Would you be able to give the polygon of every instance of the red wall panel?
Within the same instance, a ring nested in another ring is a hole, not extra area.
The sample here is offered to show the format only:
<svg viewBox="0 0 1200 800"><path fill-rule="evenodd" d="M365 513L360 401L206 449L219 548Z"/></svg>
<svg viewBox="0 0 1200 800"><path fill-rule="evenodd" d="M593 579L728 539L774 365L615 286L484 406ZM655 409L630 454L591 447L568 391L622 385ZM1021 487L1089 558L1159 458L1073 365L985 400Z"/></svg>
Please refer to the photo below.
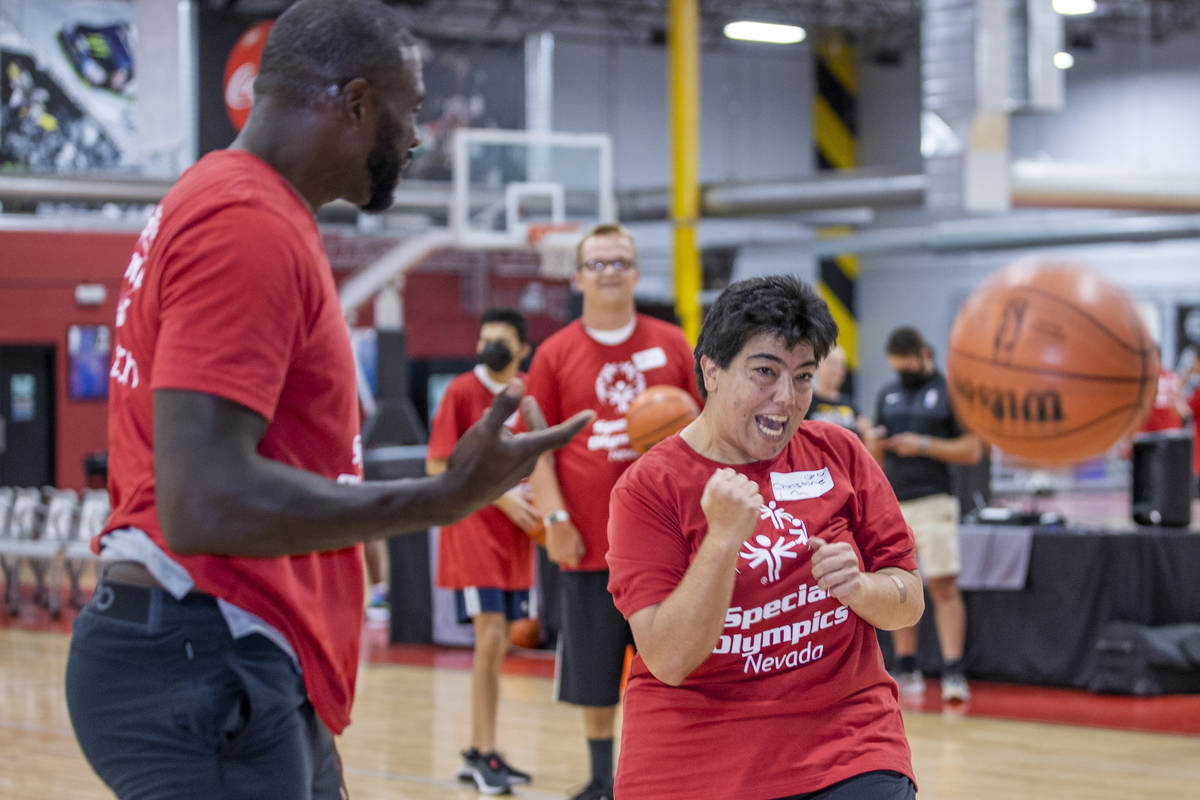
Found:
<svg viewBox="0 0 1200 800"><path fill-rule="evenodd" d="M100 400L71 401L67 392L67 328L73 324L113 324L121 278L136 240L137 233L47 232L6 232L0 232L0 344L42 344L55 346L56 420L57 456L56 485L80 489L84 484L83 457L90 451L106 449L107 404ZM101 283L107 288L107 298L101 306L87 307L77 305L73 296L78 283Z"/></svg>

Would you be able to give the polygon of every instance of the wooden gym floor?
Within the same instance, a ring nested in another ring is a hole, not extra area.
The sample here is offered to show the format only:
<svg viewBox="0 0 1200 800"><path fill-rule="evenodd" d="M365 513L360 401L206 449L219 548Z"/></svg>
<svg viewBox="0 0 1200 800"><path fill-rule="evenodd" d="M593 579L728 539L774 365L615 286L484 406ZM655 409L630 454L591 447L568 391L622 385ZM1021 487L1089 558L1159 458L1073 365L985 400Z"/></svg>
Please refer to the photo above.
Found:
<svg viewBox="0 0 1200 800"><path fill-rule="evenodd" d="M909 702L904 712L922 799L981 800L1124 800L1196 797L1200 779L1200 695L1143 699L1095 696L1082 692L972 682L974 696L967 707L943 708L932 680L924 697ZM433 800L477 797L474 788L452 779L469 729L470 699L469 651L387 644L385 627L368 625L353 723L339 743L353 800ZM83 760L71 731L62 688L72 611L56 622L26 597L18 618L0 617L0 799L65 798L80 800L111 797ZM579 711L551 702L552 654L540 651L516 651L506 662L500 713L501 748L512 763L534 773L534 783L516 790L516 796L539 800L567 797L585 781L586 762Z"/></svg>

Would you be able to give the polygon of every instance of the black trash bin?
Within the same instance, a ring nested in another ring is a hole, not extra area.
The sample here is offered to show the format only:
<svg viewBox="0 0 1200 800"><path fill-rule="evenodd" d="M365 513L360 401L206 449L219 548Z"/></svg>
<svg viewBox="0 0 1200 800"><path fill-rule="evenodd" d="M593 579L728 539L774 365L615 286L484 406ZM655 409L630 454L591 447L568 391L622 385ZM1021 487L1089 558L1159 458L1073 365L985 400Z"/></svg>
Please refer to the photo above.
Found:
<svg viewBox="0 0 1200 800"><path fill-rule="evenodd" d="M1186 527L1191 523L1192 481L1192 438L1189 432L1182 430L1170 430L1140 434L1134 439L1132 457L1132 517L1139 525L1172 526Z"/></svg>

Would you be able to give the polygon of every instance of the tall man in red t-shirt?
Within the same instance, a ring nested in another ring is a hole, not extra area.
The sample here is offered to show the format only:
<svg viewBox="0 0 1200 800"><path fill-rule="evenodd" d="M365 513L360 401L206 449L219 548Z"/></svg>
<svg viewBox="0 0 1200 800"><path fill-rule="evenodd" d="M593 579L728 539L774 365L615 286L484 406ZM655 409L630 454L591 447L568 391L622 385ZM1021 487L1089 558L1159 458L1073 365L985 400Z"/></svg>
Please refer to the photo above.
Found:
<svg viewBox="0 0 1200 800"><path fill-rule="evenodd" d="M574 285L583 295L582 317L550 337L537 349L529 373L529 390L538 400L548 421L560 420L585 409L594 410L597 418L589 430L554 457L543 457L531 478L535 501L546 527L548 557L560 566L563 628L559 636L555 699L582 706L592 774L590 781L573 800L601 800L612 797L613 734L625 648L633 640L627 623L617 611L607 590L608 505L611 488L638 455L630 446L625 417L631 401L648 386L666 384L686 388L699 400L690 347L678 327L635 313L633 293L638 279L636 246L630 232L617 225L601 225L585 235L578 248Z"/></svg>
<svg viewBox="0 0 1200 800"><path fill-rule="evenodd" d="M519 437L502 436L502 423L516 410L523 389L517 381L502 391L482 421L462 437L443 476L363 484L357 398L349 336L313 211L339 197L370 211L387 208L409 151L416 145L415 116L424 92L418 50L391 10L377 0L300 0L279 17L265 43L252 113L230 149L210 154L186 172L156 208L137 243L120 291L109 390L109 483L113 512L92 546L110 562L72 636L65 686L71 721L84 754L105 783L120 797L340 798L345 790L333 737L348 724L357 670L364 587L361 542L452 521L489 503L531 471L541 451L569 440L589 419ZM534 403L521 403L531 429L542 426Z"/></svg>
<svg viewBox="0 0 1200 800"><path fill-rule="evenodd" d="M472 681L472 736L457 775L462 780L473 780L481 792L491 794L508 793L511 784L527 783L531 776L507 764L495 749L500 670L510 643L510 622L531 616L529 592L533 582L532 545L527 531L535 527L539 519L523 485L506 491L494 504L440 530L436 585L454 590L459 622L472 624L475 636ZM509 308L489 308L482 314L476 353L480 363L470 372L457 376L446 388L434 417L425 467L429 476L443 473L457 440L486 413L497 394L517 375L520 363L531 351L526 339L526 320L520 312Z"/></svg>

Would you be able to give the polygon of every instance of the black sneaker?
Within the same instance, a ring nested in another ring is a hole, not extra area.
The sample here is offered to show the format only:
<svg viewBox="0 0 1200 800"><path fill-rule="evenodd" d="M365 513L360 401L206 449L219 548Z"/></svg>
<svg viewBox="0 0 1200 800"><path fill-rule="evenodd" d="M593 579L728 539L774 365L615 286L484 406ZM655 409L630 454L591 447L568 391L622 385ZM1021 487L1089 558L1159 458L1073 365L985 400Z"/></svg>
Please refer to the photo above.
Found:
<svg viewBox="0 0 1200 800"><path fill-rule="evenodd" d="M490 759L494 759L498 763L500 768L507 776L510 784L514 785L531 783L532 776L528 773L515 768L509 764L502 758L498 752L493 751L486 756Z"/></svg>
<svg viewBox="0 0 1200 800"><path fill-rule="evenodd" d="M613 800L613 786L594 779L579 792L572 796L570 800Z"/></svg>
<svg viewBox="0 0 1200 800"><path fill-rule="evenodd" d="M462 752L463 762L456 774L457 779L461 781L474 781L479 792L489 795L496 795L507 794L511 792L510 781L506 772L502 769L501 762L494 755L486 756L473 747Z"/></svg>

